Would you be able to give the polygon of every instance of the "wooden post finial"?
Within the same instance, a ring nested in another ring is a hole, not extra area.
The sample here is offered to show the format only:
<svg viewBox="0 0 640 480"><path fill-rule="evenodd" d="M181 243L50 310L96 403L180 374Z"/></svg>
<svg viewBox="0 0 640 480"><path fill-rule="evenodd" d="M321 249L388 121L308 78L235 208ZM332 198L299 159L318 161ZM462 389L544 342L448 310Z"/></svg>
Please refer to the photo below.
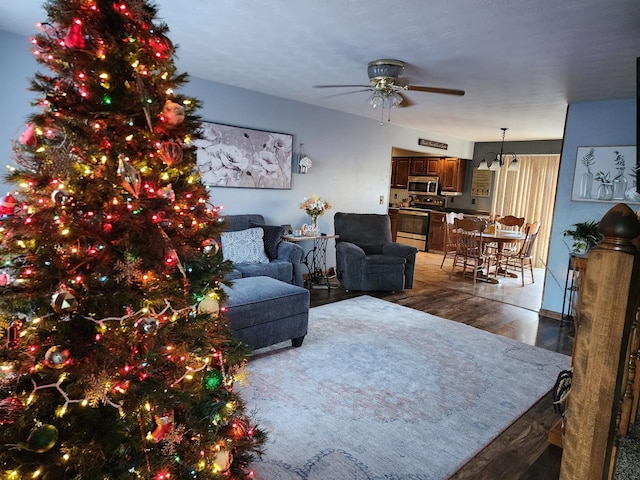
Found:
<svg viewBox="0 0 640 480"><path fill-rule="evenodd" d="M615 250L631 253L635 253L637 249L632 241L640 235L640 221L633 210L627 204L619 203L613 207L603 216L598 225L598 231L604 236L604 240L598 244L596 248Z"/></svg>

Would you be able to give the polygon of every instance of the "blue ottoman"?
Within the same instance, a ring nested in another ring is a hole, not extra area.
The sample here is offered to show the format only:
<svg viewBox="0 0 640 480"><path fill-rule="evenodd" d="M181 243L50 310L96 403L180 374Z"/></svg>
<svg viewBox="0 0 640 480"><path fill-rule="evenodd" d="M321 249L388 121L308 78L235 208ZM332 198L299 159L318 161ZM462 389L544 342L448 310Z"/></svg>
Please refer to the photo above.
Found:
<svg viewBox="0 0 640 480"><path fill-rule="evenodd" d="M270 277L258 276L238 279L233 281L232 287L223 286L228 296L226 307L226 313L231 329L239 340L254 349L258 349L289 340L295 348L301 346L307 332L310 294L307 289L280 281Z"/></svg>

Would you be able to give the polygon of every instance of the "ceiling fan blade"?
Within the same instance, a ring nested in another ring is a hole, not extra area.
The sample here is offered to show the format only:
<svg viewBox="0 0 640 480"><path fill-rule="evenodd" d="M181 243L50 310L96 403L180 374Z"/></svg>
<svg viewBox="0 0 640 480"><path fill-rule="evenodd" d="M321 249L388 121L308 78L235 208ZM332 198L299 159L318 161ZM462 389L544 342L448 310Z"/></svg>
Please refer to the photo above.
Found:
<svg viewBox="0 0 640 480"><path fill-rule="evenodd" d="M371 85L314 85L313 88L337 88L335 87L342 88L356 88L360 87L363 88L371 88Z"/></svg>
<svg viewBox="0 0 640 480"><path fill-rule="evenodd" d="M321 98L332 98L347 95L364 92L370 91L374 90L371 88L366 88L366 89L351 91L345 92L329 95L324 96Z"/></svg>
<svg viewBox="0 0 640 480"><path fill-rule="evenodd" d="M415 86L409 85L403 88L407 89L405 90L416 91L427 92L461 96L465 95L465 91L461 90L442 88L435 87L421 86Z"/></svg>

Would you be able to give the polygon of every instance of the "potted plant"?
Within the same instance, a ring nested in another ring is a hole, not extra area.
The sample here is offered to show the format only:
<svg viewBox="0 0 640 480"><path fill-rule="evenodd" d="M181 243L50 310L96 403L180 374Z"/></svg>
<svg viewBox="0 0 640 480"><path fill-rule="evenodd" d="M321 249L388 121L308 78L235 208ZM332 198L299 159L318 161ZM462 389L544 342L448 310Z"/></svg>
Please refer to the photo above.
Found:
<svg viewBox="0 0 640 480"><path fill-rule="evenodd" d="M563 232L563 236L572 238L572 244L570 248L570 252L580 254L588 252L588 250L599 243L603 238L603 237L598 230L598 222L594 221L586 221L573 224L574 229L568 229Z"/></svg>

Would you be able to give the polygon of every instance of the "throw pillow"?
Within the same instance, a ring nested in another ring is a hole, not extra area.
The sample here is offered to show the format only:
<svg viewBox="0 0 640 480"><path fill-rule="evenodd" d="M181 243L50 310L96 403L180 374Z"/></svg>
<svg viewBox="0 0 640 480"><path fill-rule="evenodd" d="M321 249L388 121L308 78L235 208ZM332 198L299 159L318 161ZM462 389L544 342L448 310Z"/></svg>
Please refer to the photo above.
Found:
<svg viewBox="0 0 640 480"><path fill-rule="evenodd" d="M277 258L277 254L278 246L282 240L282 236L284 232L284 228L282 226L270 225L264 225L253 222L249 222L249 227L259 227L263 229L264 233L264 248L267 255L270 260Z"/></svg>
<svg viewBox="0 0 640 480"><path fill-rule="evenodd" d="M229 260L235 263L269 263L269 259L265 253L263 237L264 233L262 228L249 228L249 229L237 231L223 232L221 236L221 241L224 261Z"/></svg>

